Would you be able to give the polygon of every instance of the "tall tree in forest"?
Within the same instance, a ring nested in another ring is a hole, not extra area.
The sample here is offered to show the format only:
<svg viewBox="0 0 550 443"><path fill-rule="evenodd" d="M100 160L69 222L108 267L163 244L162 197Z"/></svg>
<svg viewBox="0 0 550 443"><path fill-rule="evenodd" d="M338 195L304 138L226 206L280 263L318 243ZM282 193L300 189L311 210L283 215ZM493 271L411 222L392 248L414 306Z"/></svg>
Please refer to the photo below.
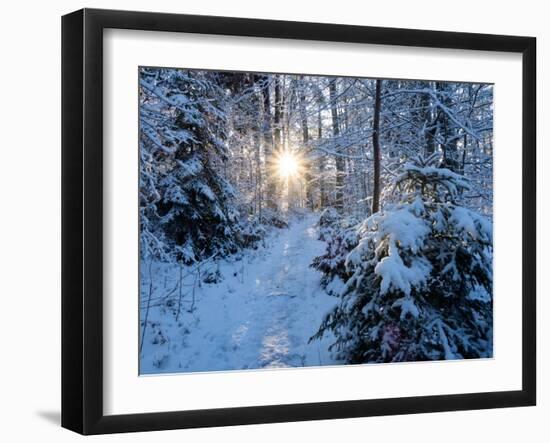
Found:
<svg viewBox="0 0 550 443"><path fill-rule="evenodd" d="M281 80L281 76L275 76L274 97L274 137L275 153L279 153L282 148L282 128L283 124L282 120L283 108L283 98Z"/></svg>
<svg viewBox="0 0 550 443"><path fill-rule="evenodd" d="M442 111L440 114L441 120L441 133L442 141L441 146L443 155L442 166L450 169L456 172L460 172L461 166L458 156L458 129L456 124L450 117L450 112L444 110L450 110L455 108L453 101L454 86L452 83L436 82L436 90L438 95L439 107Z"/></svg>
<svg viewBox="0 0 550 443"><path fill-rule="evenodd" d="M432 95L428 93L423 93L418 95L420 103L420 112L422 133L424 137L425 153L428 156L436 152L438 128L439 126L439 110L432 105ZM431 89L435 89L431 81L424 88Z"/></svg>
<svg viewBox="0 0 550 443"><path fill-rule="evenodd" d="M277 209L276 192L276 180L274 176L274 169L273 160L275 155L276 147L274 142L272 118L271 101L270 86L272 77L267 75L258 76L258 80L262 82L261 89L263 100L263 105L262 109L263 115L263 152L265 157L266 169L266 206L271 210Z"/></svg>
<svg viewBox="0 0 550 443"><path fill-rule="evenodd" d="M382 80L377 79L375 85L375 92L374 109L372 138L373 146L373 161L374 165L373 184L372 212L373 214L379 211L380 207L380 164L381 160L380 145L380 122L381 100L381 92Z"/></svg>
<svg viewBox="0 0 550 443"><path fill-rule="evenodd" d="M304 147L304 151L308 154L305 156L304 177L306 189L306 207L312 210L314 209L313 187L312 176L311 172L313 165L310 157L308 117L307 110L305 84L303 75L301 78L299 96L300 117L300 121L302 129L302 140Z"/></svg>
<svg viewBox="0 0 550 443"><path fill-rule="evenodd" d="M336 79L332 79L329 84L329 92L331 112L333 137L337 139L340 134L340 123L338 110L337 84ZM335 207L337 210L342 211L344 202L343 194L344 172L344 160L339 153L335 152L336 178L336 188Z"/></svg>
<svg viewBox="0 0 550 443"><path fill-rule="evenodd" d="M261 115L260 111L261 107L261 96L259 91L253 91L251 100L253 104L252 108L254 113L255 128L253 134L253 139L256 183L256 190L257 212L260 219L262 218L263 200L263 179L261 153L261 141L262 125L261 120L257 117ZM255 88L260 79L258 75L253 75L253 83Z"/></svg>
<svg viewBox="0 0 550 443"><path fill-rule="evenodd" d="M321 154L317 156L318 160L318 168L319 172L318 177L319 199L319 204L320 208L325 208L327 205L327 196L325 172L325 156ZM325 99L321 88L318 82L316 83L315 100L317 104L317 144L320 145L323 138L323 124L322 113L325 103L324 104Z"/></svg>
<svg viewBox="0 0 550 443"><path fill-rule="evenodd" d="M158 256L161 252L170 253L180 262L188 263L214 253L227 254L237 249L232 237L236 212L231 204L234 196L234 189L223 175L223 165L228 156L226 137L224 96L215 73L179 70L140 68L140 155L145 160L140 162L140 218L142 237L142 254Z"/></svg>

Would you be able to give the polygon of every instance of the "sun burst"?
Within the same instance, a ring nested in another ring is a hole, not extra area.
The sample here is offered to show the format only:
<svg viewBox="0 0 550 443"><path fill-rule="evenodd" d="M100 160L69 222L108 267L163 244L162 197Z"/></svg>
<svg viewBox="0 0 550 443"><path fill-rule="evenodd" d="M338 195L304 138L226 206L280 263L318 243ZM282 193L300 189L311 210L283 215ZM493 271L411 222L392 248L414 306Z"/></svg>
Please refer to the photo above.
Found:
<svg viewBox="0 0 550 443"><path fill-rule="evenodd" d="M298 175L300 167L299 160L296 155L289 151L284 151L278 156L277 161L277 172L281 178L288 178Z"/></svg>

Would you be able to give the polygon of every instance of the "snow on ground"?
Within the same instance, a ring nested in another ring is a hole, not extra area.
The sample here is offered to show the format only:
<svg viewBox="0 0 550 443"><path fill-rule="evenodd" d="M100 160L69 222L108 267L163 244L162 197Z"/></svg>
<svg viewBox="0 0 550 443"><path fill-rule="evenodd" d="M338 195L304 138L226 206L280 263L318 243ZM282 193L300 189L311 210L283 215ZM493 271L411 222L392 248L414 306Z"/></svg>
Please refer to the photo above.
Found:
<svg viewBox="0 0 550 443"><path fill-rule="evenodd" d="M242 256L217 262L211 261L201 266L202 278L197 280L196 275L186 275L188 269L171 264L153 263L152 270L153 279L151 304L140 359L140 373L144 374L314 366L342 364L331 357L328 347L333 341L331 336L308 343L309 338L316 332L325 314L338 302L337 298L327 295L319 284L321 273L309 267L313 258L323 252L325 244L317 239L316 214L309 214L303 218L293 220L288 229L274 230L260 249L247 251ZM147 263L142 263L141 310L142 328L150 285ZM219 283L203 283L204 273L218 271L223 276ZM178 283L180 271L184 277L180 304ZM192 301L194 289L195 295L194 310ZM178 304L181 308L177 317Z"/></svg>

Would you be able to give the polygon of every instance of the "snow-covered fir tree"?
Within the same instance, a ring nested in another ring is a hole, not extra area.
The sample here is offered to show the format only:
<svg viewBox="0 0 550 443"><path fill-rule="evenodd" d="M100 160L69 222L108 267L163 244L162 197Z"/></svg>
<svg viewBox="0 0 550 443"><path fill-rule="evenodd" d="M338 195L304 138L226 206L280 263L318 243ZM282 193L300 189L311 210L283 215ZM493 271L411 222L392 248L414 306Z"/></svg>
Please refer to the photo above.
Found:
<svg viewBox="0 0 550 443"><path fill-rule="evenodd" d="M162 256L171 253L177 260L187 263L218 253L227 254L237 249L234 239L234 224L238 215L231 204L234 195L233 188L224 176L224 164L228 156L225 121L225 92L217 83L215 73L200 71L140 68L140 196L142 252L146 255Z"/></svg>
<svg viewBox="0 0 550 443"><path fill-rule="evenodd" d="M426 158L418 157L405 164L393 184L393 202L388 202L383 210L370 216L356 228L358 244L347 254L343 265L328 267L334 276L346 280L339 294L341 301L336 308L327 315L314 338L319 338L330 328L337 339L332 348L339 357L351 363L409 361L490 357L492 353L492 223L482 215L457 203L457 197L471 185L465 177L450 170L435 165L438 154ZM322 269L323 257L316 264Z"/></svg>

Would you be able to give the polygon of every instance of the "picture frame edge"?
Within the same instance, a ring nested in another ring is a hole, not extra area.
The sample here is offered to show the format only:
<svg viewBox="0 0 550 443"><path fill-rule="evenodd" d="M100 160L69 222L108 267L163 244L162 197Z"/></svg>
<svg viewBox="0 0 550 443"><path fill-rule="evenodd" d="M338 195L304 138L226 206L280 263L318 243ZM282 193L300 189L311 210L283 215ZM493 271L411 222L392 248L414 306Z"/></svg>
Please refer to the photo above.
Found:
<svg viewBox="0 0 550 443"><path fill-rule="evenodd" d="M297 421L481 409L536 405L536 89L536 38L390 28L206 16L107 10L103 9L83 9L62 16L62 389L62 426L81 434L94 434ZM103 414L102 291L102 152L102 35L103 29L115 27L175 32L178 23L188 26L184 32L209 31L216 22L218 32L198 32L206 34L236 35L239 28L248 36L296 39L307 34L310 40L365 43L353 41L352 34L361 31L361 39L378 35L377 44L391 45L408 34L405 46L413 46L517 52L523 55L523 120L523 181L522 334L522 390L510 391L296 404L165 412L107 416ZM271 34L282 24L288 27L282 37ZM260 35L249 35L256 29L261 29ZM323 39L314 38L323 29ZM446 46L437 45L438 37Z"/></svg>

